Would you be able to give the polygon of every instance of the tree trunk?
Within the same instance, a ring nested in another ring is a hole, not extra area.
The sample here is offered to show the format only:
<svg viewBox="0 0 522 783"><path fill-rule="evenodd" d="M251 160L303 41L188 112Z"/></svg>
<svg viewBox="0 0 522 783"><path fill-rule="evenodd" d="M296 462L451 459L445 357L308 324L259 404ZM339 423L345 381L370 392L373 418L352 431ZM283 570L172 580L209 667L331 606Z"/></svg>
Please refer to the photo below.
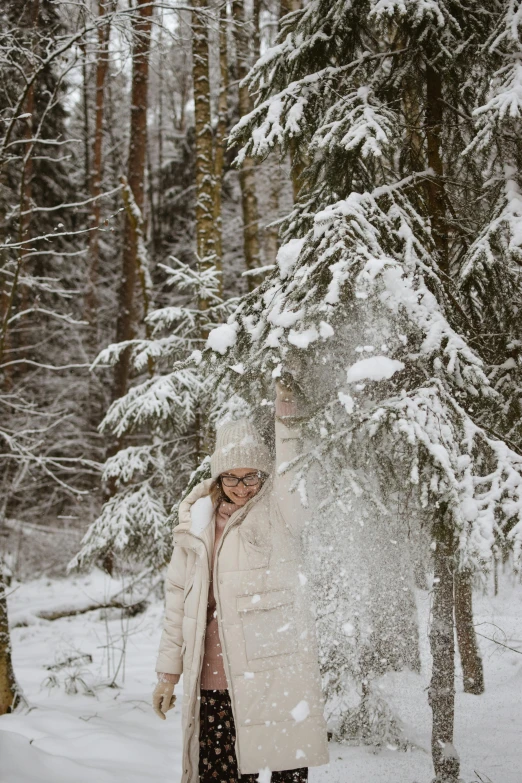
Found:
<svg viewBox="0 0 522 783"><path fill-rule="evenodd" d="M294 203L298 202L303 186L303 176L308 164L305 153L297 140L291 139L289 146L291 171L293 198Z"/></svg>
<svg viewBox="0 0 522 783"><path fill-rule="evenodd" d="M4 577L0 567L0 716L10 712L16 707L20 700L20 693L16 682L12 665L10 634L8 622L6 594Z"/></svg>
<svg viewBox="0 0 522 783"><path fill-rule="evenodd" d="M289 13L300 10L301 8L301 0L281 0L280 5L280 16L282 17Z"/></svg>
<svg viewBox="0 0 522 783"><path fill-rule="evenodd" d="M163 146L163 124L164 120L163 103L164 79L164 69L166 62L165 55L163 49L163 10L162 10L159 28L158 53L158 75L157 98L158 115L157 116L157 152L158 156L157 161L158 171L156 185L157 190L156 197L156 227L152 240L156 256L160 254L163 242L162 238L163 234L162 226L163 204L163 165L164 161Z"/></svg>
<svg viewBox="0 0 522 783"><path fill-rule="evenodd" d="M83 42L80 46L82 57L82 99L83 107L84 157L84 182L85 192L89 194L91 177L90 166L90 150L89 146L90 134L89 107L88 84L88 73L87 64L86 47ZM81 23L85 23L84 18Z"/></svg>
<svg viewBox="0 0 522 783"><path fill-rule="evenodd" d="M253 0L253 25L252 34L253 56L254 63L260 56L261 50L261 31L260 27L261 21L261 0Z"/></svg>
<svg viewBox="0 0 522 783"><path fill-rule="evenodd" d="M196 157L196 244L199 270L203 271L214 266L216 262L216 234L214 224L215 194L213 141L212 136L209 73L209 46L206 13L198 14L198 8L209 10L205 0L193 0L192 31L193 83L195 115ZM199 310L203 312L209 308L209 302L202 293L198 301ZM209 330L202 326L201 336L205 340Z"/></svg>
<svg viewBox="0 0 522 783"><path fill-rule="evenodd" d="M455 666L454 655L455 651L453 614L454 592L455 548L449 515L440 510L433 526L433 541L435 546L434 561L434 577L430 646L433 660L431 680L428 695L433 717L431 746L433 763L436 776L435 783L458 783L459 773L459 758L453 744L455 688Z"/></svg>
<svg viewBox="0 0 522 783"><path fill-rule="evenodd" d="M145 224L142 211L138 209L131 189L125 177L121 177L122 196L127 217L130 223L137 242L136 265L140 289L142 296L143 318L145 325L145 337L150 340L152 336L152 326L146 321L152 306L152 285L146 248ZM154 366L153 359L149 355L148 360L149 374L152 378Z"/></svg>
<svg viewBox="0 0 522 783"><path fill-rule="evenodd" d="M143 211L144 199L144 186L147 140L147 102L151 21L153 6L146 0L137 0L136 14L133 18L133 57L131 103L130 136L127 180L139 209ZM135 314L134 293L136 282L137 267L138 237L133 224L126 213L124 232L121 281L119 295L119 308L116 335L116 343L131 340L135 337ZM114 373L113 400L126 394L130 369L130 350L124 350L121 355Z"/></svg>
<svg viewBox="0 0 522 783"><path fill-rule="evenodd" d="M227 39L227 18L226 3L219 10L219 48L220 82L218 105L218 114L215 138L214 173L214 219L216 266L222 271L222 187L225 153L225 140L227 132L228 118L228 62ZM222 297L222 275L220 276L220 294Z"/></svg>
<svg viewBox="0 0 522 783"><path fill-rule="evenodd" d="M215 267L221 273L221 248L220 225L216 226L215 219L217 211L221 212L221 192L217 196L217 188L221 186L221 182L216 182L216 170L221 164L216 160L219 156L214 147L212 131L209 72L209 41L207 16L203 13L197 13L199 9L209 10L206 0L193 0L192 27L193 88L195 123L196 181L196 248L199 273ZM195 468L199 465L208 450L206 446L205 427L206 417L203 405L200 401L195 412L194 427ZM206 340L209 332L208 318L204 315L210 304L204 292L200 292L198 298L198 309L200 313L199 336L202 341ZM223 86L223 53L220 30L220 74ZM220 92L219 111L223 109L223 93ZM220 117L218 121L218 138L223 129L219 124Z"/></svg>
<svg viewBox="0 0 522 783"><path fill-rule="evenodd" d="M269 210L271 222L279 216L281 181L281 168L279 159L276 153L272 153L268 158L267 162L269 175ZM264 231L264 239L265 263L273 265L276 261L277 254L279 247L279 226L267 225ZM275 45L278 30L272 29L265 37L268 46ZM282 2L278 8L280 18L284 10ZM260 48L257 53L259 57Z"/></svg>
<svg viewBox="0 0 522 783"><path fill-rule="evenodd" d="M403 102L403 110L405 118L405 140L408 153L407 168L410 171L422 171L425 167L425 162L422 136L420 131L422 123L422 111L416 84L411 84L405 92Z"/></svg>
<svg viewBox="0 0 522 783"><path fill-rule="evenodd" d="M91 229L89 247L90 265L88 287L86 298L87 319L91 329L93 347L95 351L98 347L97 332L97 292L99 265L99 227L101 223L101 206L99 197L102 191L102 155L105 85L108 66L108 47L110 32L110 23L98 27L98 45L95 80L95 107L94 136L92 158L92 167L89 178L89 189L91 198L96 199L92 202ZM98 0L98 15L100 19L111 10L113 3L109 6L104 0Z"/></svg>
<svg viewBox="0 0 522 783"><path fill-rule="evenodd" d="M434 578L432 620L430 635L430 643L433 660L432 676L429 691L429 702L433 713L432 736L432 755L437 783L458 783L460 763L458 755L453 745L455 686L455 650L453 610L454 602L455 548L451 515L446 508L440 508L437 513L433 528L433 541L436 547L434 557ZM439 266L445 272L448 267L446 209L443 178L444 174L441 147L443 114L442 109L442 75L427 62L425 75L426 85L425 127L428 164L436 175L426 182L427 205Z"/></svg>
<svg viewBox="0 0 522 783"><path fill-rule="evenodd" d="M447 225L446 218L446 199L444 183L444 174L441 150L442 125L443 121L442 86L442 80L440 72L427 63L426 68L426 134L428 165L434 172L434 176L427 180L425 185L432 232L435 245L438 255L438 263L442 272L448 274L449 270Z"/></svg>
<svg viewBox="0 0 522 783"><path fill-rule="evenodd" d="M239 176L242 198L243 238L245 265L247 270L253 270L261 265L260 256L258 202L256 192L255 169L255 163L252 157L245 157L240 168ZM235 26L236 54L237 58L237 74L239 82L239 109L241 118L246 115L252 110L252 102L247 87L240 84L250 70L248 23L244 0L234 0L232 7ZM248 275L249 290L253 290L261 282L261 278L255 275Z"/></svg>
<svg viewBox="0 0 522 783"><path fill-rule="evenodd" d="M35 126L33 120L35 93L35 85L34 80L28 91L24 106L24 112L27 116L24 120L24 130L23 137L27 142L23 147L24 158L22 168L22 179L20 197L20 206L21 212L19 230L19 242L29 239L30 233L32 192L32 184L33 164L32 155L34 144L30 141L33 137ZM32 29L36 33L38 24L39 8L39 0L34 0L30 7L30 17L28 21ZM23 257L30 249L21 247L20 252ZM37 48L36 38L32 48Z"/></svg>
<svg viewBox="0 0 522 783"><path fill-rule="evenodd" d="M303 183L302 176L308 164L306 156L306 151L302 149L297 140L291 140L289 147L291 170L293 197L294 203L298 201L302 189ZM302 0L281 0L280 7L280 16L281 18L288 14L301 10L302 6Z"/></svg>
<svg viewBox="0 0 522 783"><path fill-rule="evenodd" d="M275 155L272 155L268 160L270 180L269 187L269 208L272 220L278 215L279 209L279 195L281 184L280 168L279 163ZM275 264L279 245L279 230L278 226L268 225L265 230L265 253L266 263L271 264Z"/></svg>
<svg viewBox="0 0 522 783"><path fill-rule="evenodd" d="M455 620L458 644L463 674L464 692L479 695L485 691L483 665L478 647L473 620L472 589L472 576L467 570L456 574L455 579Z"/></svg>
<svg viewBox="0 0 522 783"><path fill-rule="evenodd" d="M145 193L145 170L147 143L147 114L150 41L153 7L147 0L137 0L136 12L132 19L134 39L133 46L130 133L126 185L130 188L134 202L142 213ZM121 278L119 294L119 305L116 332L116 343L131 340L135 337L135 311L134 296L137 279L140 235L136 229L139 221L132 220L127 210L125 216ZM130 369L130 350L123 351L115 368L112 395L113 400L122 397L127 392ZM114 569L114 555L110 551L104 558L103 567L111 576ZM115 480L111 479L105 488L104 495L104 503L114 494L116 490ZM121 448L121 442L115 441L109 445L106 454L107 459L112 456Z"/></svg>

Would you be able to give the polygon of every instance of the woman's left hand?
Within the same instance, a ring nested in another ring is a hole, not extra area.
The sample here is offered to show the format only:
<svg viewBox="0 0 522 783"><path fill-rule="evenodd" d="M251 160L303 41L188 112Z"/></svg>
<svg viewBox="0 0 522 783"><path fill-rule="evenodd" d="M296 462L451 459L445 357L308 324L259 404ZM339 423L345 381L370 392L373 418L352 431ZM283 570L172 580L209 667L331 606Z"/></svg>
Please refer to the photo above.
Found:
<svg viewBox="0 0 522 783"><path fill-rule="evenodd" d="M167 712L174 707L176 700L174 693L175 684L171 682L166 682L159 680L153 693L152 699L152 703L155 713L163 720L165 720Z"/></svg>
<svg viewBox="0 0 522 783"><path fill-rule="evenodd" d="M278 379L275 384L276 388L275 412L277 417L282 418L296 415L297 411L296 399L292 388L283 381Z"/></svg>
<svg viewBox="0 0 522 783"><path fill-rule="evenodd" d="M276 398L282 402L293 402L295 397L294 392L289 382L287 377L276 379L275 385L276 391ZM285 374L286 376L289 374Z"/></svg>

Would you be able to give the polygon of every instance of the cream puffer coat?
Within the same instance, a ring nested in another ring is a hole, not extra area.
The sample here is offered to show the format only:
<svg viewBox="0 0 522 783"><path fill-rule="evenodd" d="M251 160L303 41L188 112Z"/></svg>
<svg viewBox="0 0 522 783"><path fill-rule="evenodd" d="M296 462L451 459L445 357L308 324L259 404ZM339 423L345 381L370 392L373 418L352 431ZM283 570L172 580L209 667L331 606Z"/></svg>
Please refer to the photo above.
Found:
<svg viewBox="0 0 522 783"><path fill-rule="evenodd" d="M329 759L314 627L307 600L306 579L301 571L299 536L306 514L295 493L289 493L294 471L288 470L267 480L258 493L230 517L216 552L214 588L217 606L219 632L236 730L236 754L240 774L257 773L268 768L275 771L326 764ZM158 672L184 675L182 716L183 738L183 769L181 783L199 783L199 686L207 618L207 604L215 526L209 491L211 483L209 479L198 484L180 505L179 524L174 531L174 550L167 574L165 621L156 668ZM280 466L296 457L299 432L276 419L276 464Z"/></svg>

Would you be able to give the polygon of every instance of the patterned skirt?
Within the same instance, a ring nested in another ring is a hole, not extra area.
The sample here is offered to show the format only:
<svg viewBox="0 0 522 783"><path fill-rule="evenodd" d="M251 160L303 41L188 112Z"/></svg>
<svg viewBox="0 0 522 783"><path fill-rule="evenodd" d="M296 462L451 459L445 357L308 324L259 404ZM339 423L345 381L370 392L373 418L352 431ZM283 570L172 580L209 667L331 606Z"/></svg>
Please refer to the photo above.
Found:
<svg viewBox="0 0 522 783"><path fill-rule="evenodd" d="M235 746L236 734L228 690L201 690L199 777L200 783L258 783L258 773L238 776L237 760L235 754ZM308 768L301 768L292 770L272 772L271 783L308 783Z"/></svg>

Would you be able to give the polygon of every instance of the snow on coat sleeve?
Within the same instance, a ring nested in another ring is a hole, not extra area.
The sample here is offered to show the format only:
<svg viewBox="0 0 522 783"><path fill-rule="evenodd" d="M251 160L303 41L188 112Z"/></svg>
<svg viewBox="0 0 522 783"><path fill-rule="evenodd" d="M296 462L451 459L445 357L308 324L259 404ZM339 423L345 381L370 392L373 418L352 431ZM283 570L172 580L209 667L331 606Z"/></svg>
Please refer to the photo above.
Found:
<svg viewBox="0 0 522 783"><path fill-rule="evenodd" d="M280 511L286 523L295 535L299 535L310 516L305 482L304 478L299 476L301 471L299 467L286 468L300 453L299 443L301 436L301 429L297 420L291 416L280 419L276 407L275 430L276 466L274 480L274 489Z"/></svg>
<svg viewBox="0 0 522 783"><path fill-rule="evenodd" d="M156 671L171 674L181 674L183 670L183 665L181 653L182 643L182 627L187 554L183 547L175 546L167 571L165 591L166 595L164 620L159 652L156 665Z"/></svg>

